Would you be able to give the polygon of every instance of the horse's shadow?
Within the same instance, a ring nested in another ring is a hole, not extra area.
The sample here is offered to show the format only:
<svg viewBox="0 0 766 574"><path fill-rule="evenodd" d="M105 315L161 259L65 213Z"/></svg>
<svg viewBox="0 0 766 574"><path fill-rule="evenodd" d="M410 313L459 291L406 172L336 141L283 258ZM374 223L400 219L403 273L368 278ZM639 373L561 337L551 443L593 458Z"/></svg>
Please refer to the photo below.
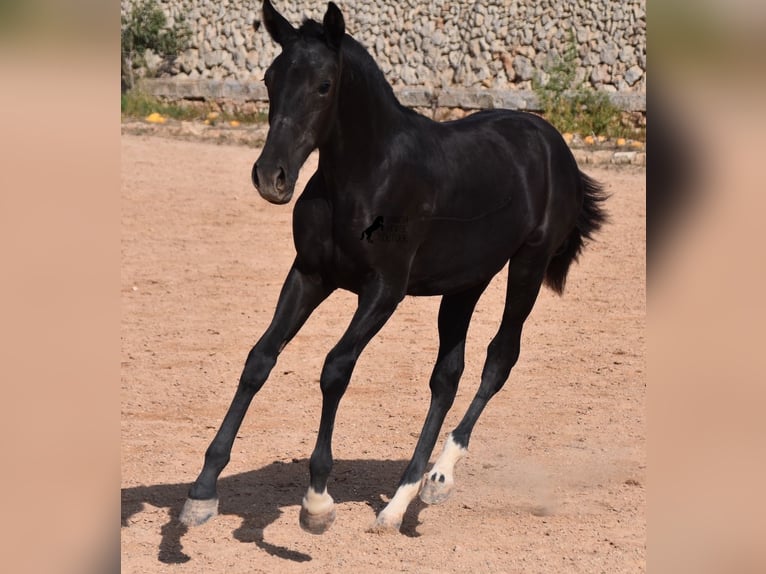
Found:
<svg viewBox="0 0 766 574"><path fill-rule="evenodd" d="M264 539L264 529L278 519L285 507L299 504L308 480L308 459L302 459L288 463L276 461L260 469L221 478L218 483L219 514L232 514L241 517L243 522L232 534L240 542L253 543L270 554L285 559L300 562L312 560L310 555L272 544ZM121 492L121 523L124 528L130 528L130 518L142 510L145 503L170 509L170 521L162 526L158 560L164 563L183 563L191 559L182 550L182 538L188 529L178 519L188 492L189 483L124 488ZM386 505L381 496L381 489L388 485L395 485L407 462L403 461L357 460L337 460L334 465L333 476L329 488L336 503L353 502L366 502L376 514ZM420 536L416 530L419 523L419 514L426 505L416 498L404 517L401 529L402 534L412 537ZM296 512L295 527L299 528Z"/></svg>

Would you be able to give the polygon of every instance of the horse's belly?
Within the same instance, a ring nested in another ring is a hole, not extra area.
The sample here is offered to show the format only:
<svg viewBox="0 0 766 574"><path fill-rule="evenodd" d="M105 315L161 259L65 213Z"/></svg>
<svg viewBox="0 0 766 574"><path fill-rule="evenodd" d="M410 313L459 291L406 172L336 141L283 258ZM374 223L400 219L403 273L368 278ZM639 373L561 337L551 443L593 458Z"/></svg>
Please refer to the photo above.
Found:
<svg viewBox="0 0 766 574"><path fill-rule="evenodd" d="M428 235L417 251L411 268L407 292L412 295L434 295L458 292L490 279L502 268L526 237L526 233L509 225L508 221L488 219L476 222L436 221L431 222Z"/></svg>

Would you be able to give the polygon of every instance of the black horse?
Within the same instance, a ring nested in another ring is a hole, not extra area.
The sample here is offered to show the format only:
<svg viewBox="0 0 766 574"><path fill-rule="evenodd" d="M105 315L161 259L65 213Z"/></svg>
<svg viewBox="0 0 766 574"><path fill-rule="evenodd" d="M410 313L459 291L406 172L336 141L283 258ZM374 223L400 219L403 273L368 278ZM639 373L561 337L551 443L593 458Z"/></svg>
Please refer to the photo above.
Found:
<svg viewBox="0 0 766 574"><path fill-rule="evenodd" d="M217 513L217 478L229 460L233 441L254 394L263 386L280 353L319 304L338 287L358 294L358 306L345 333L327 356L319 379L323 400L317 443L310 460L310 484L300 512L300 525L311 533L323 533L335 519L334 503L326 488L332 465L331 440L337 408L361 352L406 295L442 295L438 318L439 350L430 380L431 404L412 458L402 477L395 496L377 517L376 528L398 529L407 506L418 493L426 503L440 503L453 491L453 466L466 452L473 427L491 397L501 389L519 355L521 330L543 283L561 294L570 265L605 219L601 204L605 197L599 185L580 171L566 143L551 125L533 114L504 110L483 111L455 122L437 123L401 106L371 55L345 31L344 19L338 7L330 1L322 23L307 19L297 30L267 0L263 1L263 23L282 51L267 70L264 79L270 98L268 138L252 172L252 181L262 197L275 204L286 204L292 197L298 171L312 150L319 148L319 165L294 207L293 228L296 257L283 286L271 324L248 355L233 401L205 456L204 468L191 488L180 520L198 525ZM501 324L488 349L480 386L462 421L450 434L432 470L423 475L463 372L466 334L476 302L492 278L508 263L507 295ZM380 213L399 221L399 241L360 242L360 234Z"/></svg>

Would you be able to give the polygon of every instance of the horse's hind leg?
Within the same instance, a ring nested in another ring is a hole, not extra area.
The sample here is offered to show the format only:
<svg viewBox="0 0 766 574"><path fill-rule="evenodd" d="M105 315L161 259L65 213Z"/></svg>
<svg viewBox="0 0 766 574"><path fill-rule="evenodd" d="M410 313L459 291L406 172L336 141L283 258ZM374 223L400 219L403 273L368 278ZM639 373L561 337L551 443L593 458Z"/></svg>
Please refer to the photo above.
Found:
<svg viewBox="0 0 766 574"><path fill-rule="evenodd" d="M395 495L389 503L379 514L373 529L384 529L399 530L403 515L410 503L417 495L425 468L436 442L445 417L454 400L464 365L464 357L466 333L476 304L488 283L484 283L462 293L444 296L441 302L438 319L438 326L440 343L437 359L430 379L431 399L429 410L412 458L401 479Z"/></svg>
<svg viewBox="0 0 766 574"><path fill-rule="evenodd" d="M182 522L190 526L202 524L217 513L218 503L216 484L219 475L230 459L232 445L249 405L257 391L262 387L276 361L278 354L297 332L315 308L328 296L332 289L324 285L320 278L302 273L294 265L291 269L281 291L274 317L270 325L248 355L234 398L221 426L206 452L203 469L191 488L180 517Z"/></svg>
<svg viewBox="0 0 766 574"><path fill-rule="evenodd" d="M424 477L420 497L425 503L436 504L445 501L452 491L455 464L465 455L473 428L490 399L502 388L519 356L522 327L533 307L542 283L549 256L539 247L523 246L511 260L509 266L509 278L504 313L498 332L489 345L479 388L466 413L461 421L448 437L443 450L430 472Z"/></svg>

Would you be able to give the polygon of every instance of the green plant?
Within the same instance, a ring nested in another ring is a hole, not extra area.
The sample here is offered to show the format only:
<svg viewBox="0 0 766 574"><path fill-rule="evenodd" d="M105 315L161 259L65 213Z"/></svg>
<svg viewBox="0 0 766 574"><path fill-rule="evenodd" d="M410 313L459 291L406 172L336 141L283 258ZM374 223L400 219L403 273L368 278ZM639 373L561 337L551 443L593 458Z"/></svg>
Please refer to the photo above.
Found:
<svg viewBox="0 0 766 574"><path fill-rule="evenodd" d="M207 111L165 102L134 89L121 95L121 112L123 116L143 118L152 113L156 112L166 117L181 120L189 120L204 119Z"/></svg>
<svg viewBox="0 0 766 574"><path fill-rule="evenodd" d="M127 15L121 18L121 61L122 91L132 89L135 83L134 70L145 67L146 63L144 58L146 50L151 50L166 61L174 59L182 51L187 47L191 32L182 17L178 18L171 27L167 27L167 18L155 0L138 0Z"/></svg>
<svg viewBox="0 0 766 574"><path fill-rule="evenodd" d="M582 83L576 84L577 51L574 39L574 34L570 31L569 40L561 56L552 59L546 67L547 83L538 76L533 82L533 88L538 98L543 116L562 132L611 136L624 135L625 129L621 122L621 110L614 105L606 93L593 90Z"/></svg>
<svg viewBox="0 0 766 574"><path fill-rule="evenodd" d="M217 112L216 122L225 123L235 120L245 124L265 123L267 119L267 113L258 111L250 112L237 111L233 112L226 112L211 103L201 104L183 104L163 101L156 97L143 93L137 88L121 94L121 112L123 117L130 118L144 118L152 113L156 112L167 118L179 120L203 120L209 117L210 112Z"/></svg>

